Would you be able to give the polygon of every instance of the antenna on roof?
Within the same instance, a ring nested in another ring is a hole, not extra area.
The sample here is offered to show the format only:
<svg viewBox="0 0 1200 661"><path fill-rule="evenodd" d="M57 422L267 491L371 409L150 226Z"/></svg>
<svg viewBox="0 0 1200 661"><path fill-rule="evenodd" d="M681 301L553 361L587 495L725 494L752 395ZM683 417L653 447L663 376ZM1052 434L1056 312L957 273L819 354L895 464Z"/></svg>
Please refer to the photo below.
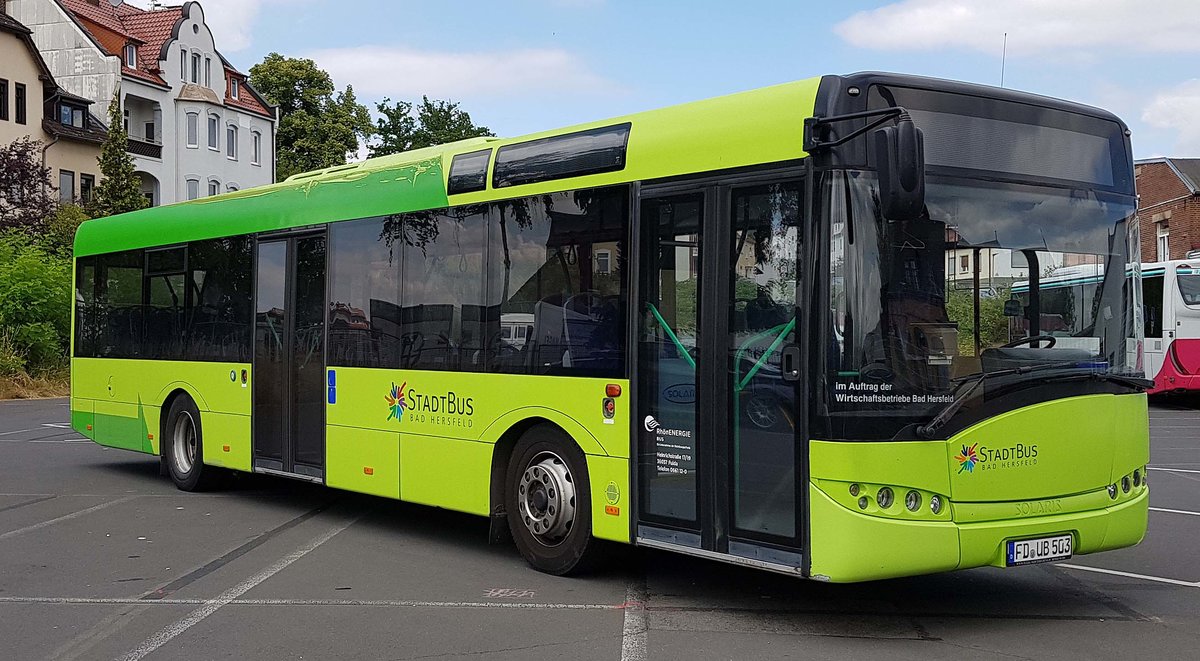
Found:
<svg viewBox="0 0 1200 661"><path fill-rule="evenodd" d="M1004 79L1006 59L1007 31L1003 34L1002 57L1002 64L1000 82L1000 87L1003 88L1004 86Z"/></svg>

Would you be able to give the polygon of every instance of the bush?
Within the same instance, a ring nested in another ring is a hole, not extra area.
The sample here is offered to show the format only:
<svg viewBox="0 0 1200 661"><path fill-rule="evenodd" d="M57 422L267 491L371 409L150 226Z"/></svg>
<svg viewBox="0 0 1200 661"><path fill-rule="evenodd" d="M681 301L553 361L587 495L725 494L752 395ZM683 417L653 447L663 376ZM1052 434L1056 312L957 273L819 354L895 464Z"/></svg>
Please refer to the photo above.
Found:
<svg viewBox="0 0 1200 661"><path fill-rule="evenodd" d="M0 377L14 377L24 372L25 360L17 350L16 346L12 341L7 332L0 332Z"/></svg>
<svg viewBox="0 0 1200 661"><path fill-rule="evenodd" d="M17 354L26 370L42 370L61 365L64 361L69 344L72 301L71 264L69 256L53 254L23 237L10 235L0 236L0 334L7 338L0 359L11 364L11 354Z"/></svg>

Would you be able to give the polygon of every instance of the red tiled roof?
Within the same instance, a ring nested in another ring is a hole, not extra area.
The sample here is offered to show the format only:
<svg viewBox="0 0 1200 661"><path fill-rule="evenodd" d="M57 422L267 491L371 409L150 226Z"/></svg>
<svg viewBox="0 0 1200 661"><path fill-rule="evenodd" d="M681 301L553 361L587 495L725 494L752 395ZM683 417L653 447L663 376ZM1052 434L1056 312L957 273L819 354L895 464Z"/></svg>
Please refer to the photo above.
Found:
<svg viewBox="0 0 1200 661"><path fill-rule="evenodd" d="M86 0L59 0L62 6L79 18L84 19L125 37L137 47L137 69L122 66L122 74L161 85L166 85L166 81L157 74L159 58L163 44L172 37L174 26L182 19L182 7L178 6L147 10L125 3L115 6L106 0L100 0L95 6ZM111 53L122 58L124 53ZM79 21L86 28L86 24Z"/></svg>
<svg viewBox="0 0 1200 661"><path fill-rule="evenodd" d="M273 119L274 115L273 111L269 110L265 102L256 91L251 88L244 76L230 67L226 67L226 77L239 80L239 98L235 99L229 94L229 85L224 96L224 105L245 110Z"/></svg>

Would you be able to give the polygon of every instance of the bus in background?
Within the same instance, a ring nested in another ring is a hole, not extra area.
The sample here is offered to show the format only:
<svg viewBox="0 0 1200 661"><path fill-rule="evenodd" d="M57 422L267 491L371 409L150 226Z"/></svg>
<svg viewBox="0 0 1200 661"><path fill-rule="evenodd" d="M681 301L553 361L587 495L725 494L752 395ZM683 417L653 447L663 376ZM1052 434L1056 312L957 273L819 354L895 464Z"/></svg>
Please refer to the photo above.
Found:
<svg viewBox="0 0 1200 661"><path fill-rule="evenodd" d="M887 73L825 76L516 138L477 138L294 176L274 185L83 223L76 236L71 405L73 427L102 445L155 455L180 490L211 488L224 470L262 473L489 517L493 540L510 534L529 565L554 575L575 572L604 552L599 539L633 544L821 580L860 581L985 566L1012 567L1134 545L1147 530L1149 437L1136 266L1139 240L1129 133L1118 118L1102 110L1011 90ZM1042 274L1081 263L1093 265L1086 291L1067 302ZM1008 296L1024 280L1024 304Z"/></svg>
<svg viewBox="0 0 1200 661"><path fill-rule="evenodd" d="M1147 376L1153 378L1154 384L1148 394L1182 394L1200 391L1200 259L1186 259L1142 264L1142 276L1145 338L1145 368Z"/></svg>

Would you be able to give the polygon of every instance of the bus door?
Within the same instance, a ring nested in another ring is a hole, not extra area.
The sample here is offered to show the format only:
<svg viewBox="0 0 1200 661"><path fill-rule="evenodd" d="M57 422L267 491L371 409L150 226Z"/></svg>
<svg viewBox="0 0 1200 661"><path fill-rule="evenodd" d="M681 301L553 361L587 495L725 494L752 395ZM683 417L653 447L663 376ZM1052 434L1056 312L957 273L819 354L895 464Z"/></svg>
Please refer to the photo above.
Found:
<svg viewBox="0 0 1200 661"><path fill-rule="evenodd" d="M284 474L321 483L324 477L325 433L325 305L326 238L323 233L259 239L257 246L256 322L253 364L253 467L256 472Z"/></svg>
<svg viewBox="0 0 1200 661"><path fill-rule="evenodd" d="M749 179L745 185L724 184L688 189L643 189L640 206L638 369L637 375L638 543L798 573L800 564L803 434L798 415L799 337L797 267L800 241L801 189L798 179L756 183Z"/></svg>

